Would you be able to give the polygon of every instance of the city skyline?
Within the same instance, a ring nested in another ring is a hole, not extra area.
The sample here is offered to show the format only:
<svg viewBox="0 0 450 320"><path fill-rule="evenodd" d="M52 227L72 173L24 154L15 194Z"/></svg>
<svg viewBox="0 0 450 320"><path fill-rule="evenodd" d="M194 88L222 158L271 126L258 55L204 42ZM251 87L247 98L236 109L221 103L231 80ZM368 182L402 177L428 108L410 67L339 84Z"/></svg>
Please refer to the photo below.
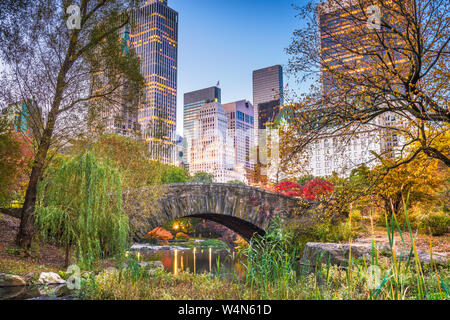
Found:
<svg viewBox="0 0 450 320"><path fill-rule="evenodd" d="M284 51L290 44L292 32L303 22L296 18L292 4L301 5L306 1L237 1L233 0L222 3L218 1L197 0L193 3L180 0L168 0L169 6L180 13L179 24L179 54L177 120L177 134L184 136L183 119L183 97L185 93L213 86L219 81L223 93L222 100L225 103L242 100L248 100L253 103L252 71L278 64L285 66L288 61L288 56ZM285 81L291 89L295 89L295 83L291 83L285 76Z"/></svg>

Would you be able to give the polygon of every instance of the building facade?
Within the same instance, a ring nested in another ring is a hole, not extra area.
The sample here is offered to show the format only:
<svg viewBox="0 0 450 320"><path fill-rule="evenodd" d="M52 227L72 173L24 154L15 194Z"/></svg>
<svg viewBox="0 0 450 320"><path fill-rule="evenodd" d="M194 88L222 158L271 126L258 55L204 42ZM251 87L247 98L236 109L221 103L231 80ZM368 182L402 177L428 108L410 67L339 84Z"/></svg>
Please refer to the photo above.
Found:
<svg viewBox="0 0 450 320"><path fill-rule="evenodd" d="M396 134L386 128L395 124L398 120L395 115L387 114L375 119L371 122L354 128L350 127L339 131L334 128L329 129L330 134L324 133L319 137L308 147L306 173L321 177L336 173L342 176L347 176L355 169L364 164L370 168L380 164L376 155L388 157L395 156L400 143L399 138ZM322 70L322 90L325 95L332 94L336 91L335 87L339 85L339 80L335 80L334 74L347 72L356 79L372 74L374 67L365 61L363 56L354 53L342 46L342 42L349 41L344 37L351 37L354 31L364 28L361 23L366 24L365 13L360 10L360 3L352 5L351 1L345 0L338 3L334 1L327 1L318 6L318 20L320 32L321 58L325 66ZM401 63L401 61L394 61L394 63ZM333 108L332 104L327 108Z"/></svg>
<svg viewBox="0 0 450 320"><path fill-rule="evenodd" d="M29 99L24 101L23 101L10 105L6 108L2 110L2 115L6 120L12 131L26 135L35 137L39 137L42 129L44 126L44 120L42 114L42 110L33 100Z"/></svg>
<svg viewBox="0 0 450 320"><path fill-rule="evenodd" d="M376 158L372 152L379 154L382 152L382 145L380 139L380 134L379 130L374 129L370 130L361 131L356 135L336 134L325 136L315 141L308 149L309 156L307 168L307 173L317 177L325 177L336 173L340 176L349 176L353 170L364 164L370 168L377 164Z"/></svg>
<svg viewBox="0 0 450 320"><path fill-rule="evenodd" d="M130 47L141 60L141 72L145 79L145 99L139 106L137 114L137 122L141 129L143 138L148 142L152 158L168 164L175 164L176 158L176 125L177 91L178 45L178 13L168 6L167 0L147 0L144 5L133 10L132 17L134 24L130 37Z"/></svg>
<svg viewBox="0 0 450 320"><path fill-rule="evenodd" d="M184 133L184 141L183 162L187 168L190 166L191 160L191 155L190 151L192 146L192 140L194 137L194 128L196 120L200 110L205 104L214 102L221 103L221 89L217 87L211 87L187 93L184 96L184 113L183 117Z"/></svg>
<svg viewBox="0 0 450 320"><path fill-rule="evenodd" d="M190 150L190 160L189 171L192 176L197 172L205 172L214 176L214 181L218 183L225 183L235 180L239 180L239 175L235 168L235 158L232 137L228 135L228 120L223 106L217 102L211 102L203 105L197 114L194 124L194 132Z"/></svg>
<svg viewBox="0 0 450 320"><path fill-rule="evenodd" d="M344 73L354 78L355 83L363 82L366 76L377 76L377 70L373 64L373 60L369 55L365 55L363 49L370 48L369 52L375 53L380 56L386 55L386 48L379 43L370 39L367 34L371 31L368 26L369 22L369 15L367 11L373 3L369 1L338 0L324 1L317 7L320 36L321 60L323 62L322 75L322 86L325 93L332 93L334 88L340 85L339 74ZM401 38L395 35L387 30L383 30L383 39L387 42L397 43L399 48L403 47ZM390 52L389 58L391 64L398 65L407 61L397 52ZM351 47L359 49L353 51ZM383 10L379 10L381 15Z"/></svg>
<svg viewBox="0 0 450 320"><path fill-rule="evenodd" d="M266 123L272 121L276 117L279 107L283 105L283 68L279 65L278 65L253 71L253 95L254 117L254 131L255 145L259 146L259 130L266 128Z"/></svg>
<svg viewBox="0 0 450 320"><path fill-rule="evenodd" d="M114 133L134 138L142 138L148 143L149 153L152 159L168 164L176 164L176 125L177 91L178 45L178 13L168 6L167 0L146 0L142 6L131 9L132 26L126 26L120 30L121 46L122 54L127 54L131 51L140 59L141 63L140 71L145 79L144 97L136 106L118 97L121 101L116 105L100 106L102 118L99 130L109 133ZM125 83L118 96L125 97L127 88ZM99 124L95 122L92 129L96 131ZM94 78L92 90L96 90Z"/></svg>
<svg viewBox="0 0 450 320"><path fill-rule="evenodd" d="M241 167L248 170L253 170L254 164L251 154L254 147L254 110L253 105L248 101L243 100L234 102L223 105L228 121L228 132L232 139L235 152L235 167L239 168Z"/></svg>

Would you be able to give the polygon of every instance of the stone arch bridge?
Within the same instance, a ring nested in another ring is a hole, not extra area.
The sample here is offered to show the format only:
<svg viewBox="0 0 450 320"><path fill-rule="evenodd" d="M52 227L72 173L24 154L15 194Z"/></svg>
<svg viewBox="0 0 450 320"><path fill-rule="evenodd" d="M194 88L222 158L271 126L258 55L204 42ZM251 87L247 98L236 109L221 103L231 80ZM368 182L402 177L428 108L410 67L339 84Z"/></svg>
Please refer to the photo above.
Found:
<svg viewBox="0 0 450 320"><path fill-rule="evenodd" d="M297 199L255 188L241 185L221 184L214 183L210 184L190 183L176 184L164 186L164 196L160 199L156 208L149 212L148 219L150 230L163 225L167 222L181 218L194 217L216 222L229 228L248 240L255 234L264 235L276 215L285 218L290 217L299 204ZM143 210L137 207L132 210ZM145 188L138 191L145 192Z"/></svg>

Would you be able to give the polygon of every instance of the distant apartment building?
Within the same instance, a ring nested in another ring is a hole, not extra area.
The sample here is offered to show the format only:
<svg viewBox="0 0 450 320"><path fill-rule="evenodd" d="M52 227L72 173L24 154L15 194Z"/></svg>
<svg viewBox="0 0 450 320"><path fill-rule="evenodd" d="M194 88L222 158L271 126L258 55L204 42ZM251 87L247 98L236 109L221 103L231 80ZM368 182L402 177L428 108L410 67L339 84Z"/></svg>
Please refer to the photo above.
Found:
<svg viewBox="0 0 450 320"><path fill-rule="evenodd" d="M243 178L235 169L235 158L232 137L228 135L228 120L223 106L218 102L210 102L203 105L198 112L194 123L193 138L190 147L190 159L189 170L192 175L198 172L205 172L213 175L215 183L225 183L235 180L240 180Z"/></svg>
<svg viewBox="0 0 450 320"><path fill-rule="evenodd" d="M376 166L377 162L372 152L379 154L382 152L382 145L380 141L380 136L379 131L375 129L371 130L360 131L357 135L335 134L327 136L325 135L321 138L316 140L308 149L309 158L306 168L306 173L319 177L331 176L334 172L341 176L347 176L355 169L364 164L370 167Z"/></svg>
<svg viewBox="0 0 450 320"><path fill-rule="evenodd" d="M232 139L235 152L235 167L242 167L249 170L253 170L254 164L251 154L252 150L254 147L254 110L253 105L248 101L242 100L240 101L224 104L223 107L226 113L228 121L228 132Z"/></svg>
<svg viewBox="0 0 450 320"><path fill-rule="evenodd" d="M317 176L328 176L335 173L341 176L346 176L350 175L352 171L364 164L368 167L371 168L379 164L379 161L375 154L389 157L397 155L398 149L398 145L401 144L401 138L396 134L389 131L385 127L397 121L396 117L392 115L386 115L377 119L371 124L359 128L350 134L344 130L340 132L330 129L330 135L324 134L313 142L308 148L308 161L305 167L307 173Z"/></svg>
<svg viewBox="0 0 450 320"><path fill-rule="evenodd" d="M283 71L282 66L278 65L253 71L253 90L254 122L254 131L255 145L259 146L259 130L266 129L266 124L272 122L277 116L279 111L279 107L283 105Z"/></svg>
<svg viewBox="0 0 450 320"><path fill-rule="evenodd" d="M185 165L183 161L184 153L185 145L184 147L185 141L186 140L182 137L178 135L177 134L176 143L176 160L175 165L179 167L185 168Z"/></svg>
<svg viewBox="0 0 450 320"><path fill-rule="evenodd" d="M194 130L195 122L200 111L200 110L205 104L214 102L221 103L221 89L217 87L211 87L187 93L184 96L184 119L183 123L184 127L184 141L183 162L186 167L189 167L191 160L191 155L190 151L192 146L192 140L194 137Z"/></svg>
<svg viewBox="0 0 450 320"><path fill-rule="evenodd" d="M33 100L29 99L13 104L9 105L8 107L2 110L2 115L4 116L12 131L36 137L39 136L44 124L43 123L42 111Z"/></svg>

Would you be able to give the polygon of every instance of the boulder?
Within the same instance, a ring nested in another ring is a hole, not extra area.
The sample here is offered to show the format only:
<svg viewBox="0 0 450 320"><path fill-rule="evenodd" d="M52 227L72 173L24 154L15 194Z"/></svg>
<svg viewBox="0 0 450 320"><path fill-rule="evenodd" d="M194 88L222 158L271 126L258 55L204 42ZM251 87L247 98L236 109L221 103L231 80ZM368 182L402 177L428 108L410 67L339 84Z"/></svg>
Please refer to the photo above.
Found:
<svg viewBox="0 0 450 320"><path fill-rule="evenodd" d="M60 277L61 276L57 274L52 272L47 272L49 273L41 273L38 281L40 285L53 284L66 284L66 281Z"/></svg>
<svg viewBox="0 0 450 320"><path fill-rule="evenodd" d="M447 256L444 255L439 253L433 253L432 258L429 252L422 251L418 250L417 253L419 259L422 265L430 265L431 263L431 258L433 259L433 263L437 265L445 266L448 265L449 260L448 260ZM397 256L400 260L405 261L406 261L411 258L411 262L412 261L416 260L413 252L410 256L410 252L405 252L403 251L399 253L398 252Z"/></svg>
<svg viewBox="0 0 450 320"><path fill-rule="evenodd" d="M0 287L19 287L26 286L26 281L21 277L16 275L12 275L8 274L0 273Z"/></svg>
<svg viewBox="0 0 450 320"><path fill-rule="evenodd" d="M303 255L300 261L301 270L308 272L314 271L317 267L319 263L327 265L327 264L336 266L347 267L349 262L350 250L351 249L352 261L354 262L358 260L365 259L370 262L372 255L372 244L366 244L356 243L351 245L349 244L325 243L306 243L304 250ZM378 257L387 256L391 256L391 250L388 244L377 244ZM448 261L447 257L441 254L435 253L433 255L433 262L440 265L447 265ZM430 254L422 251L418 251L419 259L423 265L429 264L431 263ZM409 253L399 252L397 255L398 259L404 260L408 259ZM415 260L413 256L411 260Z"/></svg>
<svg viewBox="0 0 450 320"><path fill-rule="evenodd" d="M372 245L364 244L352 244L351 246L348 244L326 243L307 243L305 246L302 258L300 264L306 268L310 267L315 268L319 263L324 264L336 265L346 267L348 265L350 254L350 247L351 251L352 260L356 260L364 258L370 259L372 255ZM380 254L386 251L385 245L377 248Z"/></svg>
<svg viewBox="0 0 450 320"><path fill-rule="evenodd" d="M145 269L164 269L164 266L162 262L160 261L153 261L151 262L143 262L139 263L140 266Z"/></svg>

